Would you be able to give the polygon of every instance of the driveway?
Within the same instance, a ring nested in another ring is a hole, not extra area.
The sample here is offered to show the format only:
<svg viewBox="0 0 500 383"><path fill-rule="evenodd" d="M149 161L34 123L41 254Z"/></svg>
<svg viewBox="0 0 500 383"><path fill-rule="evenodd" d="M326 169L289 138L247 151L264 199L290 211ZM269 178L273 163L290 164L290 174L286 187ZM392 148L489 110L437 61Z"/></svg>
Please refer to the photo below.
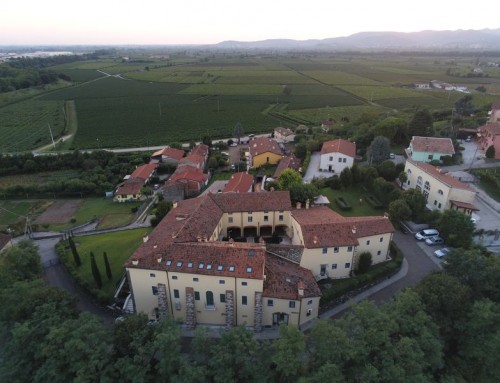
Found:
<svg viewBox="0 0 500 383"><path fill-rule="evenodd" d="M309 183L315 178L327 178L332 176L332 173L326 172L320 172L319 169L321 155L320 152L315 152L311 154L311 158L307 169L305 174L303 178L304 183Z"/></svg>

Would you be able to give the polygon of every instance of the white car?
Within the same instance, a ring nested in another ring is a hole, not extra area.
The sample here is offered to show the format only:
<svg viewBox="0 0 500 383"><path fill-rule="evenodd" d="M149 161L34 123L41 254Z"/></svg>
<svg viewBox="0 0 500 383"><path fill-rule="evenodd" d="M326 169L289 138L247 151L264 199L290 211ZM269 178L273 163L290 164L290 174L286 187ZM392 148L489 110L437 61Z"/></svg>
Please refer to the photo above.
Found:
<svg viewBox="0 0 500 383"><path fill-rule="evenodd" d="M444 243L444 239L438 236L435 236L425 239L425 243L430 246L439 245Z"/></svg>
<svg viewBox="0 0 500 383"><path fill-rule="evenodd" d="M444 248L434 251L434 255L438 258L441 258L447 255L451 250L448 248Z"/></svg>

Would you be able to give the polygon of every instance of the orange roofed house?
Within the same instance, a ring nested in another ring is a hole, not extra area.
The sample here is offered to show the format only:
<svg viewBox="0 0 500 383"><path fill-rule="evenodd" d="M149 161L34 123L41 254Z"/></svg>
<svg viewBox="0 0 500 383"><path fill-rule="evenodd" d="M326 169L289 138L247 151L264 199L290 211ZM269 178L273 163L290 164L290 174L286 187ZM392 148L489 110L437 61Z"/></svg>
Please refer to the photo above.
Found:
<svg viewBox="0 0 500 383"><path fill-rule="evenodd" d="M358 254L363 251L372 251L374 263L387 259L390 240L394 229L387 218L381 217L344 218L325 207L314 207L303 209L292 209L288 192L277 191L266 193L212 193L177 203L125 264L131 293L127 300L136 312L146 313L150 318L161 318L168 316L183 322L187 329L193 329L198 324L230 327L241 325L253 327L255 331L283 324L300 326L318 317L320 293L317 282L320 278L346 278L356 265ZM266 244L260 238L269 237L274 233L288 239L285 244ZM250 238L253 242L239 242L240 238Z"/></svg>
<svg viewBox="0 0 500 383"><path fill-rule="evenodd" d="M481 150L486 151L492 145L495 149L495 159L500 159L500 102L492 104L489 118L485 125L481 126L478 130L478 143Z"/></svg>
<svg viewBox="0 0 500 383"><path fill-rule="evenodd" d="M341 139L332 140L324 142L321 150L319 170L340 174L344 168L352 168L356 154L356 145L349 141Z"/></svg>
<svg viewBox="0 0 500 383"><path fill-rule="evenodd" d="M118 185L114 193L114 202L121 202L138 201L143 199L142 190L144 186L148 184L151 178L155 175L158 164L153 163L138 166L130 176L127 176L125 181Z"/></svg>
<svg viewBox="0 0 500 383"><path fill-rule="evenodd" d="M253 140L249 143L250 161L251 167L257 168L266 165L273 165L277 164L280 160L282 156L282 151L278 143L274 140L267 137L258 137Z"/></svg>
<svg viewBox="0 0 500 383"><path fill-rule="evenodd" d="M253 176L245 172L240 172L238 173L234 173L231 178L227 183L224 188L222 192L226 193L228 192L239 193L243 193L252 192L253 184L254 179Z"/></svg>

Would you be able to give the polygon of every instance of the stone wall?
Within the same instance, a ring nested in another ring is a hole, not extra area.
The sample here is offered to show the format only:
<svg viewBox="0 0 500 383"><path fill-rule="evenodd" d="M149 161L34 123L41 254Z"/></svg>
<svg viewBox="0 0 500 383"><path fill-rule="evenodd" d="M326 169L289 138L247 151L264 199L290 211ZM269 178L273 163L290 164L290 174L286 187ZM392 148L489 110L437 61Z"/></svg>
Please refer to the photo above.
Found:
<svg viewBox="0 0 500 383"><path fill-rule="evenodd" d="M226 290L226 298L225 296L226 302L225 300L226 316L225 321L226 329L230 329L234 327L235 323L234 296L234 292L231 290Z"/></svg>
<svg viewBox="0 0 500 383"><path fill-rule="evenodd" d="M186 329L191 330L195 329L196 325L196 312L195 308L194 289L191 287L186 287L186 312L185 323Z"/></svg>
<svg viewBox="0 0 500 383"><path fill-rule="evenodd" d="M262 292L255 292L255 297L254 318L254 331L257 332L261 332L262 330L263 315L262 296Z"/></svg>
<svg viewBox="0 0 500 383"><path fill-rule="evenodd" d="M158 309L159 319L161 320L168 316L168 305L167 292L166 285L164 284L159 283L157 287L158 289Z"/></svg>

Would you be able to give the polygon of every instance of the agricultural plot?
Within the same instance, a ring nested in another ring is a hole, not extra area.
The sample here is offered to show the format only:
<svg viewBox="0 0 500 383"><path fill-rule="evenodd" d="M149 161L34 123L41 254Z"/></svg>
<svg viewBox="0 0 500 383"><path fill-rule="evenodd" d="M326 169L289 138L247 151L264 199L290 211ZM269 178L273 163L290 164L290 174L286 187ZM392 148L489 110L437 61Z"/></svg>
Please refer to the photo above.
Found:
<svg viewBox="0 0 500 383"><path fill-rule="evenodd" d="M397 87L383 86L360 86L342 85L338 87L348 92L366 100L375 101L375 102L380 99L392 98L407 97L421 97L421 93L419 91L411 89Z"/></svg>
<svg viewBox="0 0 500 383"><path fill-rule="evenodd" d="M64 69L59 71L70 77L71 81L80 83L89 81L106 76L94 69Z"/></svg>
<svg viewBox="0 0 500 383"><path fill-rule="evenodd" d="M63 132L65 128L65 124L62 101L43 101L39 99L32 99L22 102L8 105L0 109L0 152L9 152L22 151L42 146L51 142L49 124L54 137L60 136Z"/></svg>
<svg viewBox="0 0 500 383"><path fill-rule="evenodd" d="M324 70L325 71L303 71L304 74L324 83L334 85L363 85L367 86L370 85L377 86L384 85L379 82L354 74L338 71L334 71L332 70L328 71Z"/></svg>
<svg viewBox="0 0 500 383"><path fill-rule="evenodd" d="M310 121L317 125L321 124L321 122L331 118L339 122L343 118L347 117L352 120L355 120L360 117L365 113L380 113L382 108L374 106L364 104L366 105L352 106L326 107L313 109L313 108L293 110L289 110L287 114L297 119Z"/></svg>
<svg viewBox="0 0 500 383"><path fill-rule="evenodd" d="M282 95L283 89L281 85L263 85L259 84L245 85L236 85L214 84L195 84L186 88L179 93L184 94L209 95Z"/></svg>

